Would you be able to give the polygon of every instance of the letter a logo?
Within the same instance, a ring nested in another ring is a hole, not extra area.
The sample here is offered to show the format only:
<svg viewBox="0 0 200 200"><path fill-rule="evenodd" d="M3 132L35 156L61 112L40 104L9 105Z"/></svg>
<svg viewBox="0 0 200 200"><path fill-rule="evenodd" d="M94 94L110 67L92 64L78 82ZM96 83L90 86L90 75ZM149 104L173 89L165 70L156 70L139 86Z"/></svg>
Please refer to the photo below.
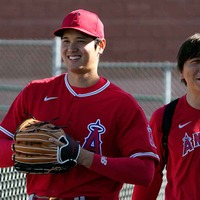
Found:
<svg viewBox="0 0 200 200"><path fill-rule="evenodd" d="M78 12L74 13L73 18L71 25L74 26L80 26L79 22L79 18L80 14L81 13Z"/></svg>
<svg viewBox="0 0 200 200"><path fill-rule="evenodd" d="M87 137L86 137L84 142L82 146L84 148L92 152L102 155L102 151L101 146L102 145L101 134L103 134L105 131L105 127L100 123L100 119L99 119L94 123L90 123L88 126L89 133Z"/></svg>

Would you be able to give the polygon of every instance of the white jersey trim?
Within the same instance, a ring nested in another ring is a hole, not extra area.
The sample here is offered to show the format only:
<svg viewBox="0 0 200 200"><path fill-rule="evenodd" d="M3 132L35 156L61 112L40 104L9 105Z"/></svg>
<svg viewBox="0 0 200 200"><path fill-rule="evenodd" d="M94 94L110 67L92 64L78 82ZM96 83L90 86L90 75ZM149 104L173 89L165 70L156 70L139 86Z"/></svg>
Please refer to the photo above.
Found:
<svg viewBox="0 0 200 200"><path fill-rule="evenodd" d="M66 86L70 92L73 96L82 97L86 97L98 94L99 93L106 89L110 84L110 81L107 80L106 84L104 85L100 88L99 89L92 92L87 93L83 94L77 94L71 87L69 83L67 78L67 74L66 73L65 78L64 76Z"/></svg>
<svg viewBox="0 0 200 200"><path fill-rule="evenodd" d="M132 158L141 157L145 157L143 156L148 157L154 157L158 159L159 160L160 160L159 156L156 154L152 152L138 152L140 153L136 153L130 156Z"/></svg>
<svg viewBox="0 0 200 200"><path fill-rule="evenodd" d="M1 131L7 135L8 136L12 138L14 138L14 135L10 132L1 126L0 127L0 131Z"/></svg>

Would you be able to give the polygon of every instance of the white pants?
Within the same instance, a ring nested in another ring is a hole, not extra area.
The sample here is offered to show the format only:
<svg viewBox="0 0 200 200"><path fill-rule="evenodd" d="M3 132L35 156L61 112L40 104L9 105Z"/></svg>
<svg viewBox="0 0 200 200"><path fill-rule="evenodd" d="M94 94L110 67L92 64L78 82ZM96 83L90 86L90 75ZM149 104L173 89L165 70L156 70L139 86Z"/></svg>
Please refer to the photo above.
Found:
<svg viewBox="0 0 200 200"><path fill-rule="evenodd" d="M34 194L31 194L28 199L29 200L34 200L34 198L40 199L40 198L44 199L51 200L51 197L42 197L44 196L41 197ZM85 200L85 196L81 196L79 197L75 197L74 200ZM53 196L52 199L53 200Z"/></svg>

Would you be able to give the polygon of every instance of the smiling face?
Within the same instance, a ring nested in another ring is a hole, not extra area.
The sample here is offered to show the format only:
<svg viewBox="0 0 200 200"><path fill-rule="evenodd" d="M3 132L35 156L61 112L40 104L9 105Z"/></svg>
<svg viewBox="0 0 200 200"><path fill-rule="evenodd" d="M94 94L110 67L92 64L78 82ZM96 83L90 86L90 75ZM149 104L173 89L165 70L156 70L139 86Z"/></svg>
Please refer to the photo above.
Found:
<svg viewBox="0 0 200 200"><path fill-rule="evenodd" d="M200 92L200 57L196 57L196 58L189 59L185 62L183 66L183 70L181 74L181 79L184 79L186 83L188 90L195 92Z"/></svg>
<svg viewBox="0 0 200 200"><path fill-rule="evenodd" d="M83 74L93 72L97 72L97 68L99 60L99 56L103 51L105 47L105 45L103 45L103 41L100 41L96 46L96 41L94 37L88 35L76 30L71 29L67 29L64 33L61 39L61 52L62 58L67 67L69 73L71 72L79 74Z"/></svg>

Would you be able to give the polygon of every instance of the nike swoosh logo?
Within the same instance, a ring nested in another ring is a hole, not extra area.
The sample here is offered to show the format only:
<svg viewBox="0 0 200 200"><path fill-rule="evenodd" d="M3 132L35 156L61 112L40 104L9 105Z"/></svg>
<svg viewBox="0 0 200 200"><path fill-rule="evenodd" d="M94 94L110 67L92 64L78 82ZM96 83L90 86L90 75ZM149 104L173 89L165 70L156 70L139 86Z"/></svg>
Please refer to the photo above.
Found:
<svg viewBox="0 0 200 200"><path fill-rule="evenodd" d="M190 121L188 122L183 124L179 124L178 128L179 126L179 130L180 129L186 126L192 122Z"/></svg>
<svg viewBox="0 0 200 200"><path fill-rule="evenodd" d="M44 101L48 101L51 100L59 98L57 97L50 97L46 96L44 99Z"/></svg>

